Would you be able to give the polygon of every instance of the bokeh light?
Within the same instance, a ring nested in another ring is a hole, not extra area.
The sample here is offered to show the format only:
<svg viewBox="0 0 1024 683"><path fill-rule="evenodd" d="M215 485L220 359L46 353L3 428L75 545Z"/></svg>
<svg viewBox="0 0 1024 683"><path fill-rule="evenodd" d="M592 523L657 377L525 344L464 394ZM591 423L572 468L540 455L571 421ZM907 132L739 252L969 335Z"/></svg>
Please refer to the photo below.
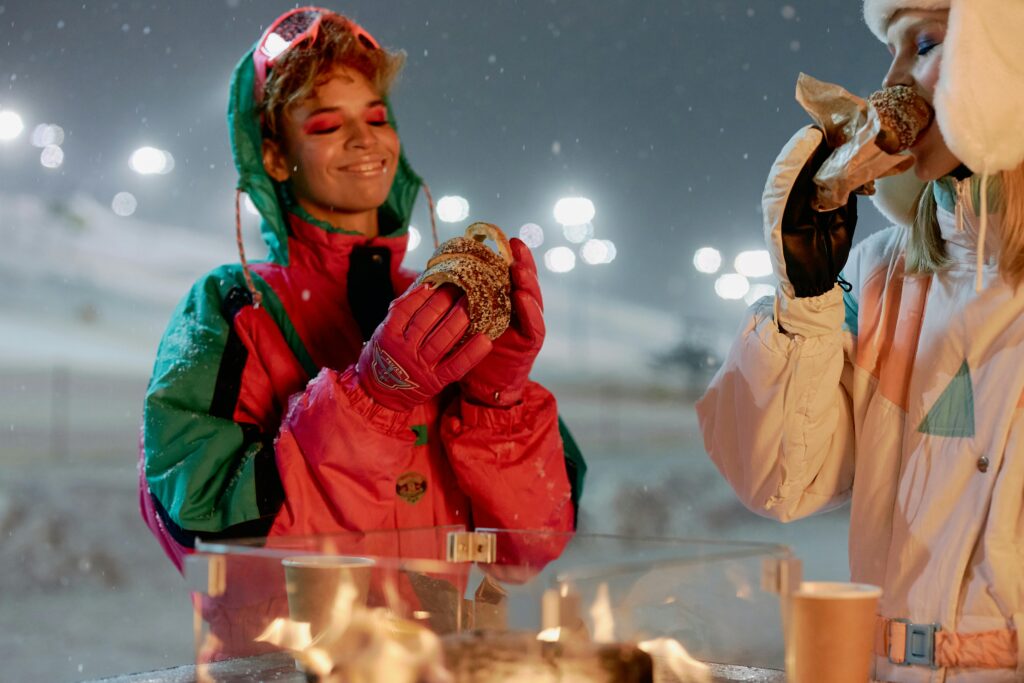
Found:
<svg viewBox="0 0 1024 683"><path fill-rule="evenodd" d="M584 223L582 224L567 224L563 225L563 234L566 240L574 244L581 244L592 238L594 234L594 230L591 223Z"/></svg>
<svg viewBox="0 0 1024 683"><path fill-rule="evenodd" d="M420 232L416 227L409 225L408 232L407 251L413 251L422 243L422 237Z"/></svg>
<svg viewBox="0 0 1024 683"><path fill-rule="evenodd" d="M40 161L41 165L47 168L54 169L58 168L63 164L64 158L64 152L60 146L53 144L43 148L40 155Z"/></svg>
<svg viewBox="0 0 1024 683"><path fill-rule="evenodd" d="M775 287L771 285L763 283L759 283L751 286L744 298L745 302L750 305L762 298L768 296L770 297L775 295Z"/></svg>
<svg viewBox="0 0 1024 683"><path fill-rule="evenodd" d="M260 214L258 209L255 205L248 193L243 193L243 204L247 212L248 213L254 216L259 216Z"/></svg>
<svg viewBox="0 0 1024 683"><path fill-rule="evenodd" d="M119 216L125 217L130 216L137 210L137 201L134 195L128 192L119 192L114 197L111 205L113 212Z"/></svg>
<svg viewBox="0 0 1024 683"><path fill-rule="evenodd" d="M721 254L718 250L711 247L703 247L696 250L693 259L693 263L696 269L701 273L712 274L718 272L722 264L722 258Z"/></svg>
<svg viewBox="0 0 1024 683"><path fill-rule="evenodd" d="M592 221L596 213L594 205L590 199L583 197L566 197L558 200L554 207L554 216L557 222L563 225L581 225L586 224Z"/></svg>
<svg viewBox="0 0 1024 683"><path fill-rule="evenodd" d="M527 223L522 225L519 231L519 237L530 249L535 249L541 246L544 242L544 232L542 227L534 223Z"/></svg>
<svg viewBox="0 0 1024 683"><path fill-rule="evenodd" d="M613 241L609 240L600 240L605 244L606 254L606 258L605 263L610 263L615 260L617 254L617 250L616 246Z"/></svg>
<svg viewBox="0 0 1024 683"><path fill-rule="evenodd" d="M174 167L173 157L169 152L148 146L144 146L135 150L131 156L129 162L130 167L136 172L143 175L160 174L168 174Z"/></svg>
<svg viewBox="0 0 1024 683"><path fill-rule="evenodd" d="M16 112L9 110L0 111L0 141L8 141L14 139L20 135L24 128L24 124L21 118Z"/></svg>
<svg viewBox="0 0 1024 683"><path fill-rule="evenodd" d="M459 222L464 220L468 217L470 208L468 200L462 196L454 195L448 195L440 198L437 203L436 208L436 212L439 219L445 222Z"/></svg>
<svg viewBox="0 0 1024 683"><path fill-rule="evenodd" d="M720 276L716 281L714 286L716 294L722 299L731 300L738 300L744 298L750 289L750 284L746 277L737 273L728 273Z"/></svg>
<svg viewBox="0 0 1024 683"><path fill-rule="evenodd" d="M772 262L768 251L763 249L739 252L734 261L735 270L740 274L750 278L766 277L772 274L773 270Z"/></svg>
<svg viewBox="0 0 1024 683"><path fill-rule="evenodd" d="M556 273L566 273L574 269L576 264L576 258L575 253L569 248L564 246L560 246L548 250L544 255L544 263L546 268L550 271Z"/></svg>
<svg viewBox="0 0 1024 683"><path fill-rule="evenodd" d="M609 240L595 239L589 239L583 246L580 253L582 260L586 263L592 265L601 265L610 263L615 257L615 248L613 243Z"/></svg>
<svg viewBox="0 0 1024 683"><path fill-rule="evenodd" d="M30 141L32 145L40 148L44 148L53 145L62 145L65 137L65 132L61 126L54 124L39 124L34 128L30 137Z"/></svg>

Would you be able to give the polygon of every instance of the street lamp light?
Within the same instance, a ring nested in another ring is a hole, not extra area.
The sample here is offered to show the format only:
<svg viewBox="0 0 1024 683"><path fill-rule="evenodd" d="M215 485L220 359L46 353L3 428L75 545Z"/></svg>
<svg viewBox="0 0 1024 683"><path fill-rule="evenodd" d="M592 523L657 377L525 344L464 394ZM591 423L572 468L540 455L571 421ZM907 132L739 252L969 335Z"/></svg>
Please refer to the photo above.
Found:
<svg viewBox="0 0 1024 683"><path fill-rule="evenodd" d="M24 124L21 118L16 112L9 110L0 111L0 141L7 141L12 140L19 136L24 128Z"/></svg>
<svg viewBox="0 0 1024 683"><path fill-rule="evenodd" d="M416 227L409 225L408 232L407 251L410 252L415 250L421 243L422 239L420 231Z"/></svg>
<svg viewBox="0 0 1024 683"><path fill-rule="evenodd" d="M129 160L130 168L141 175L162 174L167 174L173 169L174 165L173 157L169 152L149 146L145 146L135 150Z"/></svg>
<svg viewBox="0 0 1024 683"><path fill-rule="evenodd" d="M594 205L590 199L583 197L566 197L558 200L554 207L554 216L557 222L565 226L576 226L588 224L592 221L596 213Z"/></svg>
<svg viewBox="0 0 1024 683"><path fill-rule="evenodd" d="M136 211L137 203L135 196L128 192L119 192L114 197L112 201L111 207L114 213L119 216L126 217L130 216Z"/></svg>
<svg viewBox="0 0 1024 683"><path fill-rule="evenodd" d="M748 292L744 297L744 301L749 305L750 305L762 298L768 296L770 297L775 295L775 287L769 284L759 283L751 286Z"/></svg>
<svg viewBox="0 0 1024 683"><path fill-rule="evenodd" d="M718 250L711 247L704 247L696 250L693 259L693 263L695 267L699 272L707 274L714 274L721 268L722 262L722 258L721 254Z"/></svg>
<svg viewBox="0 0 1024 683"><path fill-rule="evenodd" d="M519 231L519 237L526 245L532 249L540 247L544 241L544 232L540 225L533 223L527 223L522 225Z"/></svg>
<svg viewBox="0 0 1024 683"><path fill-rule="evenodd" d="M448 222L453 223L463 221L468 217L470 208L468 200L460 196L455 195L453 196L442 196L438 201L436 207L436 211L438 218L444 222Z"/></svg>
<svg viewBox="0 0 1024 683"><path fill-rule="evenodd" d="M734 266L737 272L745 277L752 278L766 277L772 274L773 268L770 256L767 250L762 249L739 252L734 261Z"/></svg>
<svg viewBox="0 0 1024 683"><path fill-rule="evenodd" d="M560 246L551 249L546 252L544 256L544 263L548 270L555 273L566 273L574 269L576 264L576 257L574 252L566 246Z"/></svg>
<svg viewBox="0 0 1024 683"><path fill-rule="evenodd" d="M727 300L738 300L743 298L748 292L750 288L749 281L743 275L736 273L728 273L720 276L716 281L714 286L716 294L721 298Z"/></svg>
<svg viewBox="0 0 1024 683"><path fill-rule="evenodd" d="M53 144L43 148L40 155L40 162L43 167L53 169L59 168L63 164L64 158L64 153L62 149L59 145Z"/></svg>

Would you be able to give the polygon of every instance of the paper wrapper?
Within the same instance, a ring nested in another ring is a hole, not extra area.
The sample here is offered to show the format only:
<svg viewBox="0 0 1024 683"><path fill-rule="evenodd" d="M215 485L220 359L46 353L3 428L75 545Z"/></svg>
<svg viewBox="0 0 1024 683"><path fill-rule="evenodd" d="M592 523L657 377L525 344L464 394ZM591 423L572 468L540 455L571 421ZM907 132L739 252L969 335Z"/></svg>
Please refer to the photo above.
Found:
<svg viewBox="0 0 1024 683"><path fill-rule="evenodd" d="M801 73L796 84L796 99L823 131L828 145L833 150L813 178L818 190L811 207L820 212L830 211L847 205L851 193L874 194L874 180L906 171L914 164L910 156L887 154L875 144L882 127L877 114L867 101L854 95L838 85L827 83Z"/></svg>

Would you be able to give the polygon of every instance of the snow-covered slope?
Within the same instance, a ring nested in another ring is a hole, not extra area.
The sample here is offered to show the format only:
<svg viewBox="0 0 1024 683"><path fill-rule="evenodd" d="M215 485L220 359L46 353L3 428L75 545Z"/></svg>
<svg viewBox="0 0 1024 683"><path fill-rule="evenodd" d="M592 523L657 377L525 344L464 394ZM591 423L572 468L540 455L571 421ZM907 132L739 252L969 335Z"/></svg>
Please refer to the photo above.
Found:
<svg viewBox="0 0 1024 683"><path fill-rule="evenodd" d="M148 373L158 341L172 309L197 276L222 263L238 260L230 224L203 231L115 216L109 208L82 194L60 202L49 202L33 196L0 196L0 286L6 294L0 298L0 364L10 366L59 364L96 370ZM680 340L680 324L668 313L589 293L562 279L545 275L544 284L548 337L537 367L538 375L562 379L599 379L646 384L661 379L651 360ZM245 217L246 243L257 258L262 250L254 218Z"/></svg>

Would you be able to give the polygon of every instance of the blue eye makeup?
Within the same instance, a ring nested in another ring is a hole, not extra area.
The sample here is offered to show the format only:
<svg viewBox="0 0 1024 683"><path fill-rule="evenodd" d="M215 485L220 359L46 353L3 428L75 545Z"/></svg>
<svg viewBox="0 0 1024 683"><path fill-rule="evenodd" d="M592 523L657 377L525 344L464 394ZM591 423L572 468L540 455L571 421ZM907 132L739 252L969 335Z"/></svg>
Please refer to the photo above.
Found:
<svg viewBox="0 0 1024 683"><path fill-rule="evenodd" d="M927 54L936 47L941 44L941 41L928 36L920 36L916 42L918 56L923 56Z"/></svg>

